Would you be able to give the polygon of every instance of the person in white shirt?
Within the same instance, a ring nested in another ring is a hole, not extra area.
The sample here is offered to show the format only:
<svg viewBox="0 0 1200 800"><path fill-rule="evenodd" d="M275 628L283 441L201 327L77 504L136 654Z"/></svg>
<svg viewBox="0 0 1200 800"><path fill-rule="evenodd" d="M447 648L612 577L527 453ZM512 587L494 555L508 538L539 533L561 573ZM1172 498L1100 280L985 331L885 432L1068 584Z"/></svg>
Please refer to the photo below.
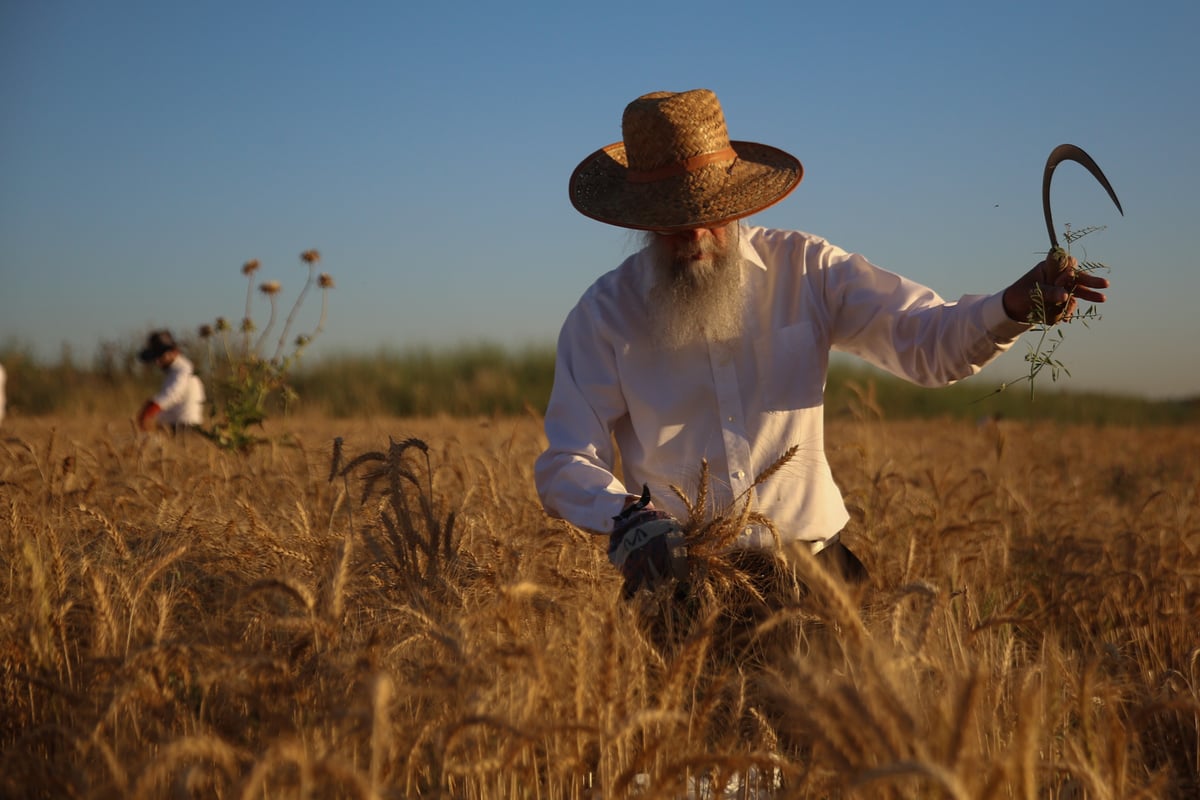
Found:
<svg viewBox="0 0 1200 800"><path fill-rule="evenodd" d="M145 363L154 363L164 371L164 377L158 392L144 403L138 414L137 423L140 429L148 431L159 425L175 430L201 425L203 418L203 406L206 398L203 383L195 373L192 362L181 353L171 333L166 330L157 330L148 335L146 347L139 353L139 359Z"/></svg>
<svg viewBox="0 0 1200 800"><path fill-rule="evenodd" d="M710 514L739 507L746 495L776 529L749 525L736 543L740 549L772 551L786 561L789 548L803 547L850 582L867 579L863 565L838 538L849 517L823 450L823 398L830 350L846 351L923 387L945 385L974 374L1027 331L1037 286L1050 322L1072 314L1076 298L1102 303L1106 279L1075 271L1075 261L1038 263L1004 291L945 301L937 293L809 233L752 226L743 219L786 198L802 180L802 165L794 156L768 145L729 140L721 105L711 91L655 92L629 103L622 118L622 140L590 154L572 173L568 193L576 210L606 224L646 231L645 247L593 283L566 317L558 341L554 382L543 425L549 445L534 464L537 490L547 514L609 538L609 557L624 575L626 594L687 578L679 522L688 510L670 487L696 492L702 461L707 462ZM793 460L756 486L755 478L795 446Z"/></svg>

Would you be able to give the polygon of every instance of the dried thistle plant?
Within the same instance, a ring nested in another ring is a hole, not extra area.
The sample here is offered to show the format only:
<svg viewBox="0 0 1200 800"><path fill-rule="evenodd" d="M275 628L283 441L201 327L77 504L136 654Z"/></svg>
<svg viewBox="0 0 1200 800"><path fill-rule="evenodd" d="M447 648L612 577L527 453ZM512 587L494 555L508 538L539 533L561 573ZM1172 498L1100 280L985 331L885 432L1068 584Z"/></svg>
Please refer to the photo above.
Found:
<svg viewBox="0 0 1200 800"><path fill-rule="evenodd" d="M328 292L334 288L333 278L326 273L318 275L316 271L320 256L317 250L307 250L299 257L309 271L306 280L291 307L272 355L267 359L264 348L274 329L278 314L278 300L283 287L281 281L269 280L258 283L258 293L267 299L270 308L267 323L253 344L250 337L259 329L252 313L255 290L255 276L262 264L255 258L243 263L241 271L247 280L245 310L240 327L240 342L235 345L230 341L231 327L224 317L218 317L213 325L201 325L199 336L208 343L207 366L213 381L213 402L209 422L199 428L204 435L224 449L246 451L264 440L250 431L255 427L261 428L269 414L273 402L282 404L284 410L298 397L290 384L290 371L305 349L323 330L327 313ZM308 292L315 283L321 291L322 301L319 319L313 331L296 336L288 353L288 338Z"/></svg>

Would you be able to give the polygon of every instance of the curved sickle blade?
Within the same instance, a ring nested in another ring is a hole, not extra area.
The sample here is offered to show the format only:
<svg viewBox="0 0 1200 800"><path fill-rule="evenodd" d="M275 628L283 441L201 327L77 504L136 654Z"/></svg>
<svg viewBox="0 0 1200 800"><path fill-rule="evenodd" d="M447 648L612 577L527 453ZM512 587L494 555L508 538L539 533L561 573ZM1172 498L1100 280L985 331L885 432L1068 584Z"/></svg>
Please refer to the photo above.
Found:
<svg viewBox="0 0 1200 800"><path fill-rule="evenodd" d="M1045 220L1052 249L1059 247L1052 217L1050 202L1050 186L1053 173L1056 167L1064 161L1074 161L1084 166L1103 187L1123 217L1123 210L1113 188L1098 165L1085 151L1073 144L1061 144L1051 152L1045 167L1042 186L1042 197Z"/></svg>

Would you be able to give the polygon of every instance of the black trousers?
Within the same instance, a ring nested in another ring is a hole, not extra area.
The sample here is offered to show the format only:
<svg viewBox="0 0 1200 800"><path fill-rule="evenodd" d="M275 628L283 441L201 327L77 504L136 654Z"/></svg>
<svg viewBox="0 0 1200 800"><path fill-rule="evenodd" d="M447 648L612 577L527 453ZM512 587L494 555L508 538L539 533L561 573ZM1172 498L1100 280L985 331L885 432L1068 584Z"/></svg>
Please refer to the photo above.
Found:
<svg viewBox="0 0 1200 800"><path fill-rule="evenodd" d="M839 536L837 540L823 549L817 554L816 559L827 570L843 579L847 584L858 585L866 583L869 579L868 571L860 559L847 547L842 543Z"/></svg>

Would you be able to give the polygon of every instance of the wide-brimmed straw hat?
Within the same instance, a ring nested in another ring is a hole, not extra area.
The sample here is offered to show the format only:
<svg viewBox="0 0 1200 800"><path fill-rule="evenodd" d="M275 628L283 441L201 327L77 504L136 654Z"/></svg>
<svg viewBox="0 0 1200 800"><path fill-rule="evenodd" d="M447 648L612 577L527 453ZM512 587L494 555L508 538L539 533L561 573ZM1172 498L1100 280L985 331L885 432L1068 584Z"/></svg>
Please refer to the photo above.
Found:
<svg viewBox="0 0 1200 800"><path fill-rule="evenodd" d="M169 351L177 349L177 345L170 332L166 330L157 330L148 335L146 347L139 354L139 360L143 362L153 362Z"/></svg>
<svg viewBox="0 0 1200 800"><path fill-rule="evenodd" d="M607 146L586 157L575 169L568 184L571 202L580 213L600 221L628 228L663 231L681 231L701 227L713 227L756 213L784 199L800 182L804 173L800 161L786 152L767 145L729 139L722 109L714 93L706 88L677 93L659 92L644 95L626 106L622 121L622 141Z"/></svg>

